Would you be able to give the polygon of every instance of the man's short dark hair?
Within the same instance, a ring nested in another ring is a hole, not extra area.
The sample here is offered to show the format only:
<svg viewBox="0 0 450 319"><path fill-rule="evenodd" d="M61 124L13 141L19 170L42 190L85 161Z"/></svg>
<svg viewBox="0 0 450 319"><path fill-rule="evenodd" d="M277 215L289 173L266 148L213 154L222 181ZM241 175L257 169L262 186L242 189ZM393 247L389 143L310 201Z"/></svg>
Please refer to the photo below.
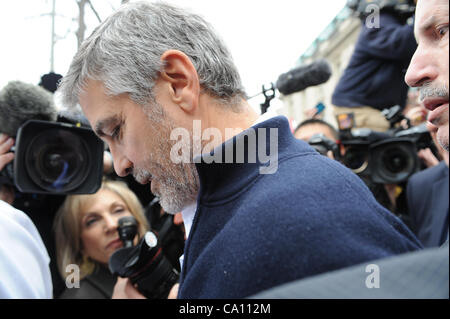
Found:
<svg viewBox="0 0 450 319"><path fill-rule="evenodd" d="M302 127L310 125L323 125L329 128L333 135L336 141L339 140L339 134L337 130L331 125L325 121L324 121L320 119L316 119L312 118L314 119L308 119L300 123L297 127L294 132L294 134Z"/></svg>

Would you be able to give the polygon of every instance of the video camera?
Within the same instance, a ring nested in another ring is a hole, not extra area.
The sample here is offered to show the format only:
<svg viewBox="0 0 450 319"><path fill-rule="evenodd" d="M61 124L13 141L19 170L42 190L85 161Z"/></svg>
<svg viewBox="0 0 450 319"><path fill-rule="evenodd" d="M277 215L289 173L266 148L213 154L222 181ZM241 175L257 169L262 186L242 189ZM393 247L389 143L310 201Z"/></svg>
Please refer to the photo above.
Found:
<svg viewBox="0 0 450 319"><path fill-rule="evenodd" d="M362 19L368 16L367 15L372 13L369 6L374 6L378 7L380 11L388 11L405 21L409 18L412 17L415 11L415 4L414 0L348 0L347 5L356 15Z"/></svg>
<svg viewBox="0 0 450 319"><path fill-rule="evenodd" d="M177 227L168 227L157 234L156 232L150 231L146 233L136 246L133 246L133 240L137 233L137 223L135 218L131 216L120 218L118 229L119 237L124 244L124 247L114 252L109 261L109 268L112 273L119 276L129 278L133 284L137 284L137 289L146 297L152 299L166 299L171 289L179 281L179 265L174 265L171 257L178 258L182 251L184 246L184 239L181 246L177 245L182 249L180 254L173 255L174 242L172 239L178 235L175 235Z"/></svg>
<svg viewBox="0 0 450 319"><path fill-rule="evenodd" d="M401 128L392 128L388 132L378 132L367 129L352 130L354 122L351 113L339 115L337 119L338 121L341 142L344 146L346 150L345 154L342 159L342 163L349 168L362 177L366 177L375 183L386 184L393 184L405 182L410 176L421 169L421 162L417 154L420 149L427 148L435 150L433 142L425 123L421 125L405 129ZM391 123L391 127L393 127L395 123L404 119L400 114L401 109L398 105L384 111L385 116Z"/></svg>
<svg viewBox="0 0 450 319"><path fill-rule="evenodd" d="M15 144L11 150L15 153L15 159L0 172L0 184L15 185L20 192L26 194L54 194L58 195L94 193L100 188L103 169L103 155L104 147L103 142L94 135L86 119L80 113L57 111L53 94L41 87L19 81L12 81L0 90L0 132L15 138Z"/></svg>
<svg viewBox="0 0 450 319"><path fill-rule="evenodd" d="M103 169L103 157L104 145L102 141L98 139L91 129L87 127L82 127L80 123L76 124L70 122L68 118L60 116L57 122L34 120L27 121L17 130L16 143L12 150L16 154L13 162L8 164L0 173L0 183L16 186L19 191L23 193L50 194L89 194L94 193L100 188Z"/></svg>

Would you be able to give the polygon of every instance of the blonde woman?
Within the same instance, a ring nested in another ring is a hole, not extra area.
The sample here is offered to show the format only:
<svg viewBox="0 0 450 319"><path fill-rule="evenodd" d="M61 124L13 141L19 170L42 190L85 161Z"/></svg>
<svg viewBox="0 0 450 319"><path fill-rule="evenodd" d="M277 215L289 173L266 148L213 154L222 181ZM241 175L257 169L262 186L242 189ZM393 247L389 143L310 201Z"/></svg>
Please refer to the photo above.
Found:
<svg viewBox="0 0 450 319"><path fill-rule="evenodd" d="M58 268L60 273L65 280L67 288L59 298L111 298L116 279L108 270L108 262L111 255L118 249L122 247L117 231L118 221L121 217L134 216L138 223L138 235L142 237L148 229L148 223L144 215L143 209L138 199L125 183L117 181L104 181L98 193L90 195L72 195L68 196L57 213L54 226ZM79 269L80 288L74 287L75 274ZM137 235L135 241L139 240Z"/></svg>

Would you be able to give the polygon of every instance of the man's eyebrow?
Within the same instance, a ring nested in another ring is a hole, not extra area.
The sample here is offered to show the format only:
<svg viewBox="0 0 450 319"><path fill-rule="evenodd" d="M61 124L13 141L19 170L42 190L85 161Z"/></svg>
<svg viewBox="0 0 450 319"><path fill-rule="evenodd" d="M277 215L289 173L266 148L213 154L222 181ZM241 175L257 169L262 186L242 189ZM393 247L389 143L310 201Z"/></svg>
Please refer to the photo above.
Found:
<svg viewBox="0 0 450 319"><path fill-rule="evenodd" d="M416 42L418 42L419 36L420 34L424 34L428 32L429 29L433 27L436 23L436 16L434 15L432 15L429 17L420 25L418 27L414 32L414 36L416 40Z"/></svg>
<svg viewBox="0 0 450 319"><path fill-rule="evenodd" d="M100 137L102 137L106 135L104 131L104 129L113 125L119 122L119 118L117 115L113 115L113 116L108 117L97 122L94 129L95 133Z"/></svg>
<svg viewBox="0 0 450 319"><path fill-rule="evenodd" d="M425 32L431 28L436 24L437 19L435 15L433 15L424 21L424 22L419 28L419 29L421 32Z"/></svg>

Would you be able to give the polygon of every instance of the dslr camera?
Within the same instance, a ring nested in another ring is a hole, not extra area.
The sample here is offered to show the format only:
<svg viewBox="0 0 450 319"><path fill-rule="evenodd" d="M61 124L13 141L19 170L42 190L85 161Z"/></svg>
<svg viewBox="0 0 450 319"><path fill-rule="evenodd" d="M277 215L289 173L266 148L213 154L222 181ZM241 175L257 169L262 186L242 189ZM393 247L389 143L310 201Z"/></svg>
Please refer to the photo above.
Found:
<svg viewBox="0 0 450 319"><path fill-rule="evenodd" d="M30 120L24 123L17 131L16 142L12 150L15 154L15 159L0 172L0 184L6 184L14 186L22 193L49 194L88 194L95 193L101 185L103 166L103 159L104 143L87 127L82 127L80 123L71 123L67 117L60 115L57 122L37 120Z"/></svg>
<svg viewBox="0 0 450 319"><path fill-rule="evenodd" d="M435 151L431 136L428 131L425 123L421 125L405 129L401 128L394 128L395 124L404 118L401 114L401 109L398 105L383 111L384 115L391 122L391 129L387 132L378 132L367 129L352 130L353 125L352 114L338 116L338 120L341 142L344 146L346 150L345 154L342 159L342 163L349 168L362 177L366 177L375 183L386 184L393 184L405 182L413 174L421 169L421 162L417 155L419 150L427 147Z"/></svg>
<svg viewBox="0 0 450 319"><path fill-rule="evenodd" d="M127 277L137 288L144 296L150 299L166 299L171 289L179 281L179 266L174 266L168 253L170 248L166 239L173 236L172 232L176 232L176 226L163 230L158 234L153 231L148 231L135 247L132 242L137 233L137 223L135 218L131 216L120 218L118 227L119 237L125 246L114 252L109 261L109 268L112 274L122 277ZM181 247L181 253L184 246L184 240Z"/></svg>
<svg viewBox="0 0 450 319"><path fill-rule="evenodd" d="M331 151L335 160L340 160L340 154L339 145L334 141L330 139L320 132L319 134L315 134L308 140L308 144L313 147L316 151L322 155L327 156L328 152Z"/></svg>

